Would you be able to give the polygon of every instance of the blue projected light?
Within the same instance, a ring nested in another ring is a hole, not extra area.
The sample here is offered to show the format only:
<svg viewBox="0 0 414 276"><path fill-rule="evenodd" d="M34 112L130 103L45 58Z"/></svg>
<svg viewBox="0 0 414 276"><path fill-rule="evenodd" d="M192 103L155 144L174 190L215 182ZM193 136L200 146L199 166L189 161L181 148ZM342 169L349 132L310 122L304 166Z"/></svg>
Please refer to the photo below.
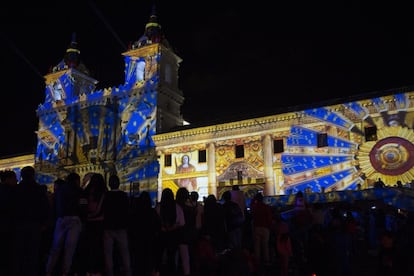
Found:
<svg viewBox="0 0 414 276"><path fill-rule="evenodd" d="M286 142L288 146L317 146L317 136L318 132L313 130L298 126L292 126L291 129L291 135L287 137L287 138Z"/></svg>
<svg viewBox="0 0 414 276"><path fill-rule="evenodd" d="M337 183L346 178L351 176L356 173L356 169L354 168L350 168L350 169L343 171L336 172L328 175L301 182L299 184L291 186L290 189L294 193L298 192L299 191L303 191L308 188L313 192L321 192L323 187L325 189Z"/></svg>
<svg viewBox="0 0 414 276"><path fill-rule="evenodd" d="M357 171L353 165L355 161L354 152L358 148L358 144L342 137L338 137L330 135L327 136L327 147L321 151L318 148L318 138L319 131L301 126L292 126L290 133L286 140L287 150L281 155L282 171L285 178L285 182L284 189L285 193L294 193L300 190L303 191L306 189L315 192L320 192L324 189L338 187L341 189L346 189L357 185L361 181L357 175Z"/></svg>
<svg viewBox="0 0 414 276"><path fill-rule="evenodd" d="M324 108L316 108L314 109L309 109L304 111L305 114L319 119L331 124L341 127L347 130L351 130L354 126L354 124L350 121L344 118L338 114L330 111L328 109Z"/></svg>
<svg viewBox="0 0 414 276"><path fill-rule="evenodd" d="M281 160L283 165L282 170L285 175L295 174L301 172L303 172L312 169L316 169L325 167L335 165L353 160L353 156L349 155L348 156L344 155L340 156L330 155L323 156L323 155L314 156L296 155L283 154Z"/></svg>

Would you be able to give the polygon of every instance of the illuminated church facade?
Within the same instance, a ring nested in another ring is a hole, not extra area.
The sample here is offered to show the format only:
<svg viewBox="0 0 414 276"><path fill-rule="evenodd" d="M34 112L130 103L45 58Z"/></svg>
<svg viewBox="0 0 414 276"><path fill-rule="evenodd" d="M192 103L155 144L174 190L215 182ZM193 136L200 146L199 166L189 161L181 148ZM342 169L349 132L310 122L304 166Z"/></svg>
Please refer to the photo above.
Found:
<svg viewBox="0 0 414 276"><path fill-rule="evenodd" d="M145 33L123 54L125 62L125 82L118 86L96 90L97 81L91 77L88 70L81 60L75 36L71 41L64 57L45 77L45 101L37 107L38 124L36 152L32 155L0 159L0 169L12 169L18 172L24 165L32 165L36 168L38 182L53 190L53 183L55 179L73 170L83 176L90 172L100 172L107 178L112 174L118 174L122 182L122 189L134 195L144 190L151 192L154 200L159 199L162 189L168 187L174 191L183 186L199 192L201 198L211 193L220 198L222 193L237 184L249 196L261 189L268 196L295 194L298 190L312 192L354 190L359 186L369 189L379 177L388 185L394 185L399 180L407 184L414 180L414 92L408 89L398 89L367 94L323 106L315 106L308 109L296 110L236 121L200 126L185 125L181 112L184 96L178 85L181 58L174 53L164 36L154 10L145 28Z"/></svg>

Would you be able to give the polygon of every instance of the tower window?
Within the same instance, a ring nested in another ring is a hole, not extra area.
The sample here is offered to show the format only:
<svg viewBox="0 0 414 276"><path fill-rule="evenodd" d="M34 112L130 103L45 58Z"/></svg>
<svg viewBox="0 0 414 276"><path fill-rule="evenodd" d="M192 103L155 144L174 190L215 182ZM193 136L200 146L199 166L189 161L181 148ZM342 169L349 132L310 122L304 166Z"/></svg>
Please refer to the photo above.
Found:
<svg viewBox="0 0 414 276"><path fill-rule="evenodd" d="M138 81L142 81L144 80L145 66L145 61L142 61L142 60L138 62L136 68L136 80Z"/></svg>
<svg viewBox="0 0 414 276"><path fill-rule="evenodd" d="M170 84L171 84L172 80L172 73L171 66L170 64L166 64L165 69L165 81Z"/></svg>

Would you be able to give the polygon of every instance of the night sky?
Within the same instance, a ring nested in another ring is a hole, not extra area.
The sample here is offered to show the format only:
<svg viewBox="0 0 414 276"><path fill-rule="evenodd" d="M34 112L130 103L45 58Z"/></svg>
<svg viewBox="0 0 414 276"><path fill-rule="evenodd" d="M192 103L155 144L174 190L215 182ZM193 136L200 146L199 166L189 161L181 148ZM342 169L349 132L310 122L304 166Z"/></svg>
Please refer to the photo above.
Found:
<svg viewBox="0 0 414 276"><path fill-rule="evenodd" d="M351 1L341 4L288 1L236 1L237 5L223 1L155 1L158 18L167 39L175 51L182 59L179 85L185 96L185 102L182 109L184 119L193 123L206 123L239 118L241 114L253 117L264 113L281 113L285 110L372 92L414 85L414 30L409 7L373 4L365 6ZM84 0L79 3L71 1L56 1L52 5L40 0L30 4L16 3L2 9L0 20L0 49L2 70L0 100L2 104L0 117L1 131L0 157L34 152L37 124L36 110L38 105L44 102L45 87L43 78L62 58L74 32L80 47L82 60L98 81L98 89L121 85L124 81L124 60L121 54L142 35L150 14L153 1L112 1L108 4Z"/></svg>

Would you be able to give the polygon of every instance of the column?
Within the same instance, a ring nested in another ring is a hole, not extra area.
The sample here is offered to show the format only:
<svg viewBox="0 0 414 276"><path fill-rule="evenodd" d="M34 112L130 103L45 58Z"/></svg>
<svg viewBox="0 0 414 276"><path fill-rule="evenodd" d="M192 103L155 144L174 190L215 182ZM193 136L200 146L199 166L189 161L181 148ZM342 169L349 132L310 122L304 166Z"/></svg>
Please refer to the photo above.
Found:
<svg viewBox="0 0 414 276"><path fill-rule="evenodd" d="M282 195L281 188L284 184L284 179L282 171L282 165L280 161L277 161L274 166L274 173L275 191L275 195Z"/></svg>
<svg viewBox="0 0 414 276"><path fill-rule="evenodd" d="M158 161L160 165L160 169L159 174L157 179L158 183L157 188L158 188L157 195L157 201L158 203L161 199L162 192L163 188L162 185L163 179L164 165L165 163L164 152L159 152L157 153L158 159Z"/></svg>
<svg viewBox="0 0 414 276"><path fill-rule="evenodd" d="M264 195L268 196L275 195L276 193L275 185L273 175L273 159L272 140L271 136L268 134L264 136L263 141L263 147L264 169L264 176L265 180Z"/></svg>
<svg viewBox="0 0 414 276"><path fill-rule="evenodd" d="M215 146L213 142L212 142L207 145L208 166L208 192L209 194L213 194L217 196L217 190L216 175L216 171L215 152Z"/></svg>

